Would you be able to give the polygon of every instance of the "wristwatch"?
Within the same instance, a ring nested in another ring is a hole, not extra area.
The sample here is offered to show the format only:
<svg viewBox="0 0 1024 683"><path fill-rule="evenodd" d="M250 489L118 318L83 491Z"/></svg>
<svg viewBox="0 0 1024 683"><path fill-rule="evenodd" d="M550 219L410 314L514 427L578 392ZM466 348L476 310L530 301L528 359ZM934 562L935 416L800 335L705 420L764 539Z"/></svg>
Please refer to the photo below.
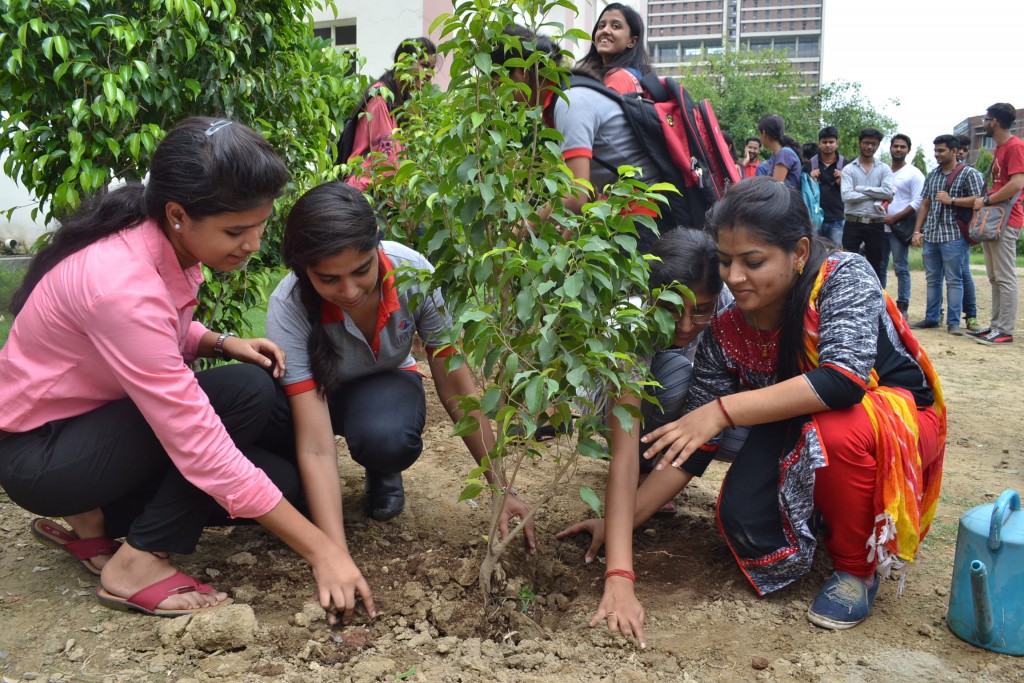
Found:
<svg viewBox="0 0 1024 683"><path fill-rule="evenodd" d="M991 196L987 195L983 198L983 205L988 206L990 203L990 197Z"/></svg>

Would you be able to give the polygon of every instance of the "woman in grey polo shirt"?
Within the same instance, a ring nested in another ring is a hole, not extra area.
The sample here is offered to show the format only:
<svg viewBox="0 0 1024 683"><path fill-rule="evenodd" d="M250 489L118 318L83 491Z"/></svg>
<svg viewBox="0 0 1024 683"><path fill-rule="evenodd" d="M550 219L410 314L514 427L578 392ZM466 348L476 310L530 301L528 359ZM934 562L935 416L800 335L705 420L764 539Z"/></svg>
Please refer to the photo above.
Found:
<svg viewBox="0 0 1024 683"><path fill-rule="evenodd" d="M454 397L475 394L477 390L466 366L448 372L443 358L454 352L447 335L451 326L440 291L425 292L416 308L409 303L420 292L415 284L400 293L391 272L397 268L433 269L424 256L400 244L381 240L376 220L368 201L354 188L338 181L313 188L297 201L289 215L282 246L283 259L291 271L270 296L266 332L287 354L287 368L281 381L291 411L299 469L314 523L346 549L334 434L344 435L353 459L366 469L366 512L381 522L399 514L405 505L401 473L420 457L426 410L422 377L410 352L415 332L424 340L437 393L454 421L462 416ZM488 420L479 415L481 430L462 438L476 461L481 462L495 442ZM504 536L511 517L525 518L530 508L513 494L506 500L501 527ZM528 552L536 551L532 520L524 531ZM488 469L487 481L499 487L507 483Z"/></svg>

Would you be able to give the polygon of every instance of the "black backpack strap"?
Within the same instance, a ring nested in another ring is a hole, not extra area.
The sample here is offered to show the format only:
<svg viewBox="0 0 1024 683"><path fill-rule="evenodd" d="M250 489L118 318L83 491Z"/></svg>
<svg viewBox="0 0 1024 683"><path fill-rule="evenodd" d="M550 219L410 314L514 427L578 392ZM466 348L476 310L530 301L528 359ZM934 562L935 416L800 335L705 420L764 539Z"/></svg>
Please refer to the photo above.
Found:
<svg viewBox="0 0 1024 683"><path fill-rule="evenodd" d="M646 92L649 93L653 101L658 102L664 102L669 100L670 94L666 87L654 72L649 72L643 76L640 80L641 85Z"/></svg>

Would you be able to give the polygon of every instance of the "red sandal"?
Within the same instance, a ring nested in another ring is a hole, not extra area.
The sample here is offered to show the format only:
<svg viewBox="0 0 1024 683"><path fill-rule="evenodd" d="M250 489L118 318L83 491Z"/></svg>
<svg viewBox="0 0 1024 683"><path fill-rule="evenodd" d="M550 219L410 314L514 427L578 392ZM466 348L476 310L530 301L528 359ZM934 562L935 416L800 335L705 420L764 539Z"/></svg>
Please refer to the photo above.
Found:
<svg viewBox="0 0 1024 683"><path fill-rule="evenodd" d="M71 531L51 520L43 518L37 518L31 522L31 530L37 541L46 546L61 549L67 552L80 562L82 567L96 576L101 575L101 569L92 563L91 559L100 556L112 556L122 544L106 536L86 539L80 539Z"/></svg>
<svg viewBox="0 0 1024 683"><path fill-rule="evenodd" d="M186 609L158 609L157 605L167 598L175 595L193 592L209 594L213 589L210 585L204 584L178 570L173 575L144 588L127 598L113 595L100 586L96 592L98 599L109 607L121 610L136 610L152 616L175 617L193 614L232 603L232 598L226 598L215 605Z"/></svg>

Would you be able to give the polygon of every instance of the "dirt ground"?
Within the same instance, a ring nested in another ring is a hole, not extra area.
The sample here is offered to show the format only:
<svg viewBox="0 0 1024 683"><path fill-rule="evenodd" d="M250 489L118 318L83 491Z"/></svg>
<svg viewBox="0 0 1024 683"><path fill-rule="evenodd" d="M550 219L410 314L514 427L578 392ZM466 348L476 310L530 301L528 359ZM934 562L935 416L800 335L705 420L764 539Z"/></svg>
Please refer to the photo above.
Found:
<svg viewBox="0 0 1024 683"><path fill-rule="evenodd" d="M636 533L637 591L647 610L648 650L642 652L624 639L586 625L601 596L603 566L582 564L585 540L556 542L553 533L588 514L576 493L580 484L603 490L606 464L583 459L571 482L538 517L539 557L527 564L515 555L504 590L508 598L485 607L475 583L489 505L455 502L471 460L434 397L430 401L425 453L406 475L408 501L405 513L390 523L377 523L362 516L362 473L347 456L341 456L347 526L354 556L373 587L381 616L331 630L305 602L313 590L307 565L258 526L209 530L195 555L178 558L182 568L231 592L240 607L230 607L228 634L209 633L212 626L111 611L99 605L93 595L97 582L62 554L35 544L27 528L32 517L0 494L0 673L3 681L396 681L797 681L865 683L879 681L1024 681L1024 661L972 647L951 634L945 623L958 519L967 508L991 501L1006 488L1024 489L1024 337L1011 347L995 348L948 336L943 330L924 330L919 336L943 378L950 418L944 486L937 518L901 597L893 581L881 586L871 618L851 631L834 634L809 625L804 612L829 569L823 557L805 580L766 598L758 598L735 565L713 523L713 507L725 465L717 464L678 498L679 514L647 525ZM556 466L550 457L528 465L517 484L526 499L534 500ZM923 276L915 272L911 319L922 317L924 302ZM989 289L981 273L976 273L981 310L988 312Z"/></svg>

